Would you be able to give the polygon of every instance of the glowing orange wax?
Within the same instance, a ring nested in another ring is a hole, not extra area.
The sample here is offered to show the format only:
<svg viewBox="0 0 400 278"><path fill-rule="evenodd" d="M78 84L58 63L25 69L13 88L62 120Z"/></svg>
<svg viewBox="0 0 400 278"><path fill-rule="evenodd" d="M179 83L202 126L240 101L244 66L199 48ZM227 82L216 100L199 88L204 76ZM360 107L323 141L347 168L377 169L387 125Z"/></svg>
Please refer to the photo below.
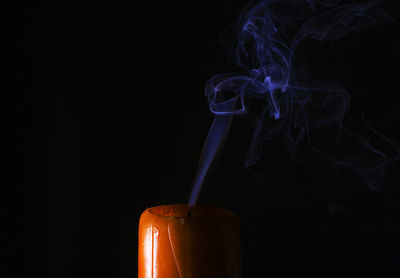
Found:
<svg viewBox="0 0 400 278"><path fill-rule="evenodd" d="M190 207L186 205L168 205L146 209L141 216L139 226L139 243L138 278L241 278L241 244L238 217L231 211L217 207ZM189 217L189 209L191 212Z"/></svg>

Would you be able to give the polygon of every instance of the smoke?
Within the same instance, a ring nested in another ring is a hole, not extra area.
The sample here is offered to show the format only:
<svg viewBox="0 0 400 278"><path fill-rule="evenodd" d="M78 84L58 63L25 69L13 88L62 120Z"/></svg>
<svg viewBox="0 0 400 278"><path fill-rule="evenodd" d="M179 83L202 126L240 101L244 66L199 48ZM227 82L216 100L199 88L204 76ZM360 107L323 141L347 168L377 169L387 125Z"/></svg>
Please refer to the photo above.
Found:
<svg viewBox="0 0 400 278"><path fill-rule="evenodd" d="M199 193L202 185L218 153L223 146L229 131L231 125L232 119L232 115L216 115L214 120L210 128L209 132L202 150L202 153L200 158L199 167L197 172L189 202L190 207L196 204Z"/></svg>
<svg viewBox="0 0 400 278"><path fill-rule="evenodd" d="M262 147L265 142L280 136L287 142L287 146L293 157L302 156L312 157L324 162L349 169L361 177L365 183L375 190L380 190L387 184L395 185L400 183L398 175L393 163L399 159L399 150L396 145L369 125L361 113L355 129L349 128L347 123L356 121L353 116L349 122L345 119L349 112L350 96L346 89L337 83L322 80L310 68L303 54L306 48L318 47L318 43L338 41L350 33L369 28L382 21L390 21L391 17L378 9L379 1L299 0L263 0L248 7L238 20L233 52L236 64L243 72L221 74L211 77L206 85L205 94L208 100L210 111L217 116L253 114L257 119L245 162L246 168L254 165L262 157ZM212 135L210 130L207 142ZM201 163L199 169L204 168Z"/></svg>

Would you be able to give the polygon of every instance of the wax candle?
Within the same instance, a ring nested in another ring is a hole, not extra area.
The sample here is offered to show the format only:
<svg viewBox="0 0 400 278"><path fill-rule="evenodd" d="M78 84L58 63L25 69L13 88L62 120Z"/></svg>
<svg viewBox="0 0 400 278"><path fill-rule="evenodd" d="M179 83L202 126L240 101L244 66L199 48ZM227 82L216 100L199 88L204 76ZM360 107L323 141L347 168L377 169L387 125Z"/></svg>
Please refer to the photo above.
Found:
<svg viewBox="0 0 400 278"><path fill-rule="evenodd" d="M218 207L204 206L191 207L187 205L176 204L149 208L142 213L139 225L139 245L138 278L237 278L241 277L241 243L238 217L232 211Z"/></svg>

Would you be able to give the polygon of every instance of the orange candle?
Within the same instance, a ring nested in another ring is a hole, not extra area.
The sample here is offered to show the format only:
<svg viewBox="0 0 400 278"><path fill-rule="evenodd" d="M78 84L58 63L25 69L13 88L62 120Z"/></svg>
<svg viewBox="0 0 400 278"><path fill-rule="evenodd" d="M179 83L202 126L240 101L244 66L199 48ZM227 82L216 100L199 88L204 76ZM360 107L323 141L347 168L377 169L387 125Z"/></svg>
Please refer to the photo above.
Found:
<svg viewBox="0 0 400 278"><path fill-rule="evenodd" d="M199 206L193 207L177 204L149 208L142 213L139 225L139 245L138 278L241 278L241 243L238 217L232 212L223 208L207 206Z"/></svg>

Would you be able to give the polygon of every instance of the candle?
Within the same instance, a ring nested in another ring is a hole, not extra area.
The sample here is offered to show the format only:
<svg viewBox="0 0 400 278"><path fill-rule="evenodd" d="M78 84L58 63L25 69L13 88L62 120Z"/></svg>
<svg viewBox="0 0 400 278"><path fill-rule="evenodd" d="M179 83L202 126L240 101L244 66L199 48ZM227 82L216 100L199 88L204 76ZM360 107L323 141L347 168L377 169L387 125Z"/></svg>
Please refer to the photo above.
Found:
<svg viewBox="0 0 400 278"><path fill-rule="evenodd" d="M194 207L179 204L154 207L144 211L140 217L139 230L139 245L138 278L237 278L241 277L241 243L238 217L232 212L223 208L207 206L198 206Z"/></svg>

